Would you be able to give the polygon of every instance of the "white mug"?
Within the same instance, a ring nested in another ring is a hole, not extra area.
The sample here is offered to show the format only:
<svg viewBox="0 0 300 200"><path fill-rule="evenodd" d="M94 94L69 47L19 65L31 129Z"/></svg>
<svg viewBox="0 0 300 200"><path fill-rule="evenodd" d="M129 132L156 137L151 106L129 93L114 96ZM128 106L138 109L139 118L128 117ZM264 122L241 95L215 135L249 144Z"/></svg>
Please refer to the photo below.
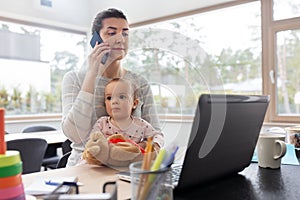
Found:
<svg viewBox="0 0 300 200"><path fill-rule="evenodd" d="M258 140L257 145L257 147L258 165L263 168L271 168L273 169L280 168L281 164L281 159L286 153L285 135L279 134L265 133L261 133Z"/></svg>

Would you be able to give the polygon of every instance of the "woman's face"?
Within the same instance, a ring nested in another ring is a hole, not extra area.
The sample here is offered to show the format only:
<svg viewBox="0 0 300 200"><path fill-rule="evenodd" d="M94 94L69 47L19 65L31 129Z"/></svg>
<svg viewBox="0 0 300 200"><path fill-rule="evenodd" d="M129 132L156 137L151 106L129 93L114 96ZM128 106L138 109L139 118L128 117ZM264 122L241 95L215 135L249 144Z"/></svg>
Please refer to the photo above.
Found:
<svg viewBox="0 0 300 200"><path fill-rule="evenodd" d="M128 51L128 42L129 30L129 26L126 20L122 18L107 18L102 21L102 28L100 31L100 36L103 40L103 41L108 43L111 49L110 57L114 60L119 60L125 57Z"/></svg>

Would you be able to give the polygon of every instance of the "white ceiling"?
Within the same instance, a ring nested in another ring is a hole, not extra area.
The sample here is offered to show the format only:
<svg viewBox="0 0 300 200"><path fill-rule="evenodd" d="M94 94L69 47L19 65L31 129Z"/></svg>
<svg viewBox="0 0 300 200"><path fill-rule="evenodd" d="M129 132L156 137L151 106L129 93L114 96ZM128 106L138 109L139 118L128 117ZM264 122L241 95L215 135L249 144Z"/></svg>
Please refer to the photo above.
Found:
<svg viewBox="0 0 300 200"><path fill-rule="evenodd" d="M40 5L40 0L28 0L24 1L16 0L10 0L8 1L0 1L0 17L3 16L7 18L16 19L39 23L52 25L60 27L67 27L72 29L85 31L90 29L91 23L97 13L104 9L114 7L122 10L126 15L130 24L134 24L159 18L171 16L177 14L195 10L215 5L232 2L237 3L235 2L255 1L253 0L87 0L62 0L53 0L53 7L49 8Z"/></svg>
<svg viewBox="0 0 300 200"><path fill-rule="evenodd" d="M113 7L121 9L126 15L130 24L136 23L149 20L168 16L189 11L192 11L197 9L211 6L219 4L239 1L237 0L90 0L91 4L92 18L100 11L107 8Z"/></svg>

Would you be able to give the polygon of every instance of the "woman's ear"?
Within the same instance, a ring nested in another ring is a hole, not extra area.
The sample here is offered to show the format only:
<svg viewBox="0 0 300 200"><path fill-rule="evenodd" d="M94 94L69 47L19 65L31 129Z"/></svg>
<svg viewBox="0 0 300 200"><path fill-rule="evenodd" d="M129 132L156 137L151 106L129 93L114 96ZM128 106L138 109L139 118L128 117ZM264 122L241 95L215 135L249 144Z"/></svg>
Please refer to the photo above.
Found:
<svg viewBox="0 0 300 200"><path fill-rule="evenodd" d="M137 100L136 98L133 102L133 107L132 108L133 110L136 109L137 106L139 102L138 98Z"/></svg>

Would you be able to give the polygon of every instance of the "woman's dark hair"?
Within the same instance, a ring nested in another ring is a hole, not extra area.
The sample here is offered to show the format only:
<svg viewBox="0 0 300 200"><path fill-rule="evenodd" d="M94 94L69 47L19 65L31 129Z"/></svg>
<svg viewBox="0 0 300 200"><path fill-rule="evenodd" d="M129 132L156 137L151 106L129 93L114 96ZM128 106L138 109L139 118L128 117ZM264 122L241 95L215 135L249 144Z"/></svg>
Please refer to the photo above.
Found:
<svg viewBox="0 0 300 200"><path fill-rule="evenodd" d="M123 12L117 9L113 8L109 8L109 9L103 11L99 13L98 13L93 22L92 27L92 35L96 30L99 34L99 32L102 27L102 21L107 18L122 18L126 20L127 22L127 19Z"/></svg>

